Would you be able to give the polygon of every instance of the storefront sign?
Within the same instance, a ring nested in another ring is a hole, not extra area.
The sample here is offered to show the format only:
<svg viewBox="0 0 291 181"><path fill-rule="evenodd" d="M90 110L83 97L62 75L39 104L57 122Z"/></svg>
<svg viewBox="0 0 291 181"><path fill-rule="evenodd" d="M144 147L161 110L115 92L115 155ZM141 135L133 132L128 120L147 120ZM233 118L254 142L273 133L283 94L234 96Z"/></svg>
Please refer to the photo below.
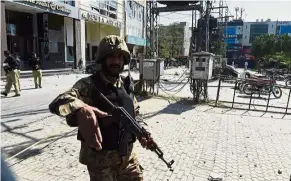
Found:
<svg viewBox="0 0 291 181"><path fill-rule="evenodd" d="M130 0L125 0L126 26L126 33L128 36L129 37L127 41L131 41L131 45L133 41L139 44L145 44L145 7L140 4L134 1Z"/></svg>
<svg viewBox="0 0 291 181"><path fill-rule="evenodd" d="M110 18L100 16L100 21L101 23L116 27L121 28L122 27L122 23L117 21Z"/></svg>
<svg viewBox="0 0 291 181"><path fill-rule="evenodd" d="M84 18L84 19L96 22L100 22L100 17L97 15L92 13L86 12L82 12L82 18Z"/></svg>
<svg viewBox="0 0 291 181"><path fill-rule="evenodd" d="M291 21L279 21L278 20L277 25L291 25Z"/></svg>
<svg viewBox="0 0 291 181"><path fill-rule="evenodd" d="M83 11L81 15L83 19L90 20L88 21L93 21L95 22L104 24L119 28L122 28L122 23L117 21L113 19L108 17L109 18L102 16L101 16L97 14L92 13Z"/></svg>
<svg viewBox="0 0 291 181"><path fill-rule="evenodd" d="M71 12L71 10L66 8L65 6L55 4L54 2L41 1L35 0L26 0L22 2L26 2L34 4L39 6L48 8L55 11L59 11L70 14Z"/></svg>
<svg viewBox="0 0 291 181"><path fill-rule="evenodd" d="M127 38L127 43L140 46L146 46L146 40L141 38L136 37L128 35Z"/></svg>
<svg viewBox="0 0 291 181"><path fill-rule="evenodd" d="M48 14L43 14L43 38L44 54L44 60L46 60L46 62L49 58L49 35L48 20Z"/></svg>

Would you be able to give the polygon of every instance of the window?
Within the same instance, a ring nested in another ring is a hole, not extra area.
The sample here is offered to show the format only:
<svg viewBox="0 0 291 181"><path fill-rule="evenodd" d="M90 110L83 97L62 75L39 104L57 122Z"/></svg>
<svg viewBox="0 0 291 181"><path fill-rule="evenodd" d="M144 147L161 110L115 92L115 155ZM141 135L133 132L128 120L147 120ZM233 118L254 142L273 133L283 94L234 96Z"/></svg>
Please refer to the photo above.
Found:
<svg viewBox="0 0 291 181"><path fill-rule="evenodd" d="M75 6L75 1L73 0L64 0L64 3L72 6Z"/></svg>
<svg viewBox="0 0 291 181"><path fill-rule="evenodd" d="M255 39L257 37L264 34L268 34L268 26L270 25L266 24L252 24L250 28L250 43L252 43Z"/></svg>
<svg viewBox="0 0 291 181"><path fill-rule="evenodd" d="M109 1L109 7L112 12L112 9L116 11L117 9L117 1L116 0L113 0Z"/></svg>
<svg viewBox="0 0 291 181"><path fill-rule="evenodd" d="M196 67L195 70L198 71L205 71L205 67Z"/></svg>

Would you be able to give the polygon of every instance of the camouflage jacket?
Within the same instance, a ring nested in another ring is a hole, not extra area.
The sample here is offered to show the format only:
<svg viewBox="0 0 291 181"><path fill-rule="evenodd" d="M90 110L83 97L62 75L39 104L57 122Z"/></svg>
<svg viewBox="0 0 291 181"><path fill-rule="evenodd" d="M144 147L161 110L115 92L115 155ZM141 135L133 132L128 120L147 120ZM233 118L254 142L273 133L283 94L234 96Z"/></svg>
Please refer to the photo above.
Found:
<svg viewBox="0 0 291 181"><path fill-rule="evenodd" d="M55 114L62 117L66 117L67 124L70 126L78 126L77 122L73 114L79 109L87 105L93 106L93 102L92 95L95 91L92 85L92 80L90 75L89 77L83 78L76 82L71 89L57 96L54 100L49 106L50 111ZM86 145L82 143L81 145L80 158L80 163L87 164L89 156L92 152L90 148L86 147ZM146 125L139 114L139 110L140 108L138 102L134 96L134 108L136 116L136 120L138 121L140 125L144 127ZM119 87L123 86L123 82L120 77L115 86ZM105 82L109 83L105 77L102 76Z"/></svg>

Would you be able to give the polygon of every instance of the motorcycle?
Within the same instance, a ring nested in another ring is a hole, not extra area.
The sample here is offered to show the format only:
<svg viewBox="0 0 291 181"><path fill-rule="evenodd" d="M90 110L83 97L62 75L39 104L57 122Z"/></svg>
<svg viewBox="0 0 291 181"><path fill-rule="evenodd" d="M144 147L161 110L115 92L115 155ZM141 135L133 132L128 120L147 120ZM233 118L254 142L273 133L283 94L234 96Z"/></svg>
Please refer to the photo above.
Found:
<svg viewBox="0 0 291 181"><path fill-rule="evenodd" d="M272 79L251 78L248 78L247 77L246 82L243 87L243 92L248 95L250 95L254 93L260 94L267 94L271 93L275 96L273 97L279 98L282 96L282 92L281 88L276 85L276 80L272 78Z"/></svg>

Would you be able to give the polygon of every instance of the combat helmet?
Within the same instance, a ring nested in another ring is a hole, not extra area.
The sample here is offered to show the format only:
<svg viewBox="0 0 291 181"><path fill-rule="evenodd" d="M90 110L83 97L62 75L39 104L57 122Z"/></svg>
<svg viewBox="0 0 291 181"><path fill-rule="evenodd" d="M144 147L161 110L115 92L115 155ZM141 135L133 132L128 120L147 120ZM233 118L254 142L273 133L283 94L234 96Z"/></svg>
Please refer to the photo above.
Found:
<svg viewBox="0 0 291 181"><path fill-rule="evenodd" d="M99 46L96 57L95 56L97 65L98 64L101 64L105 59L108 56L113 53L117 52L121 52L124 56L124 65L129 64L130 58L130 53L127 46L125 41L121 37L114 35L109 35L105 37L100 41Z"/></svg>

